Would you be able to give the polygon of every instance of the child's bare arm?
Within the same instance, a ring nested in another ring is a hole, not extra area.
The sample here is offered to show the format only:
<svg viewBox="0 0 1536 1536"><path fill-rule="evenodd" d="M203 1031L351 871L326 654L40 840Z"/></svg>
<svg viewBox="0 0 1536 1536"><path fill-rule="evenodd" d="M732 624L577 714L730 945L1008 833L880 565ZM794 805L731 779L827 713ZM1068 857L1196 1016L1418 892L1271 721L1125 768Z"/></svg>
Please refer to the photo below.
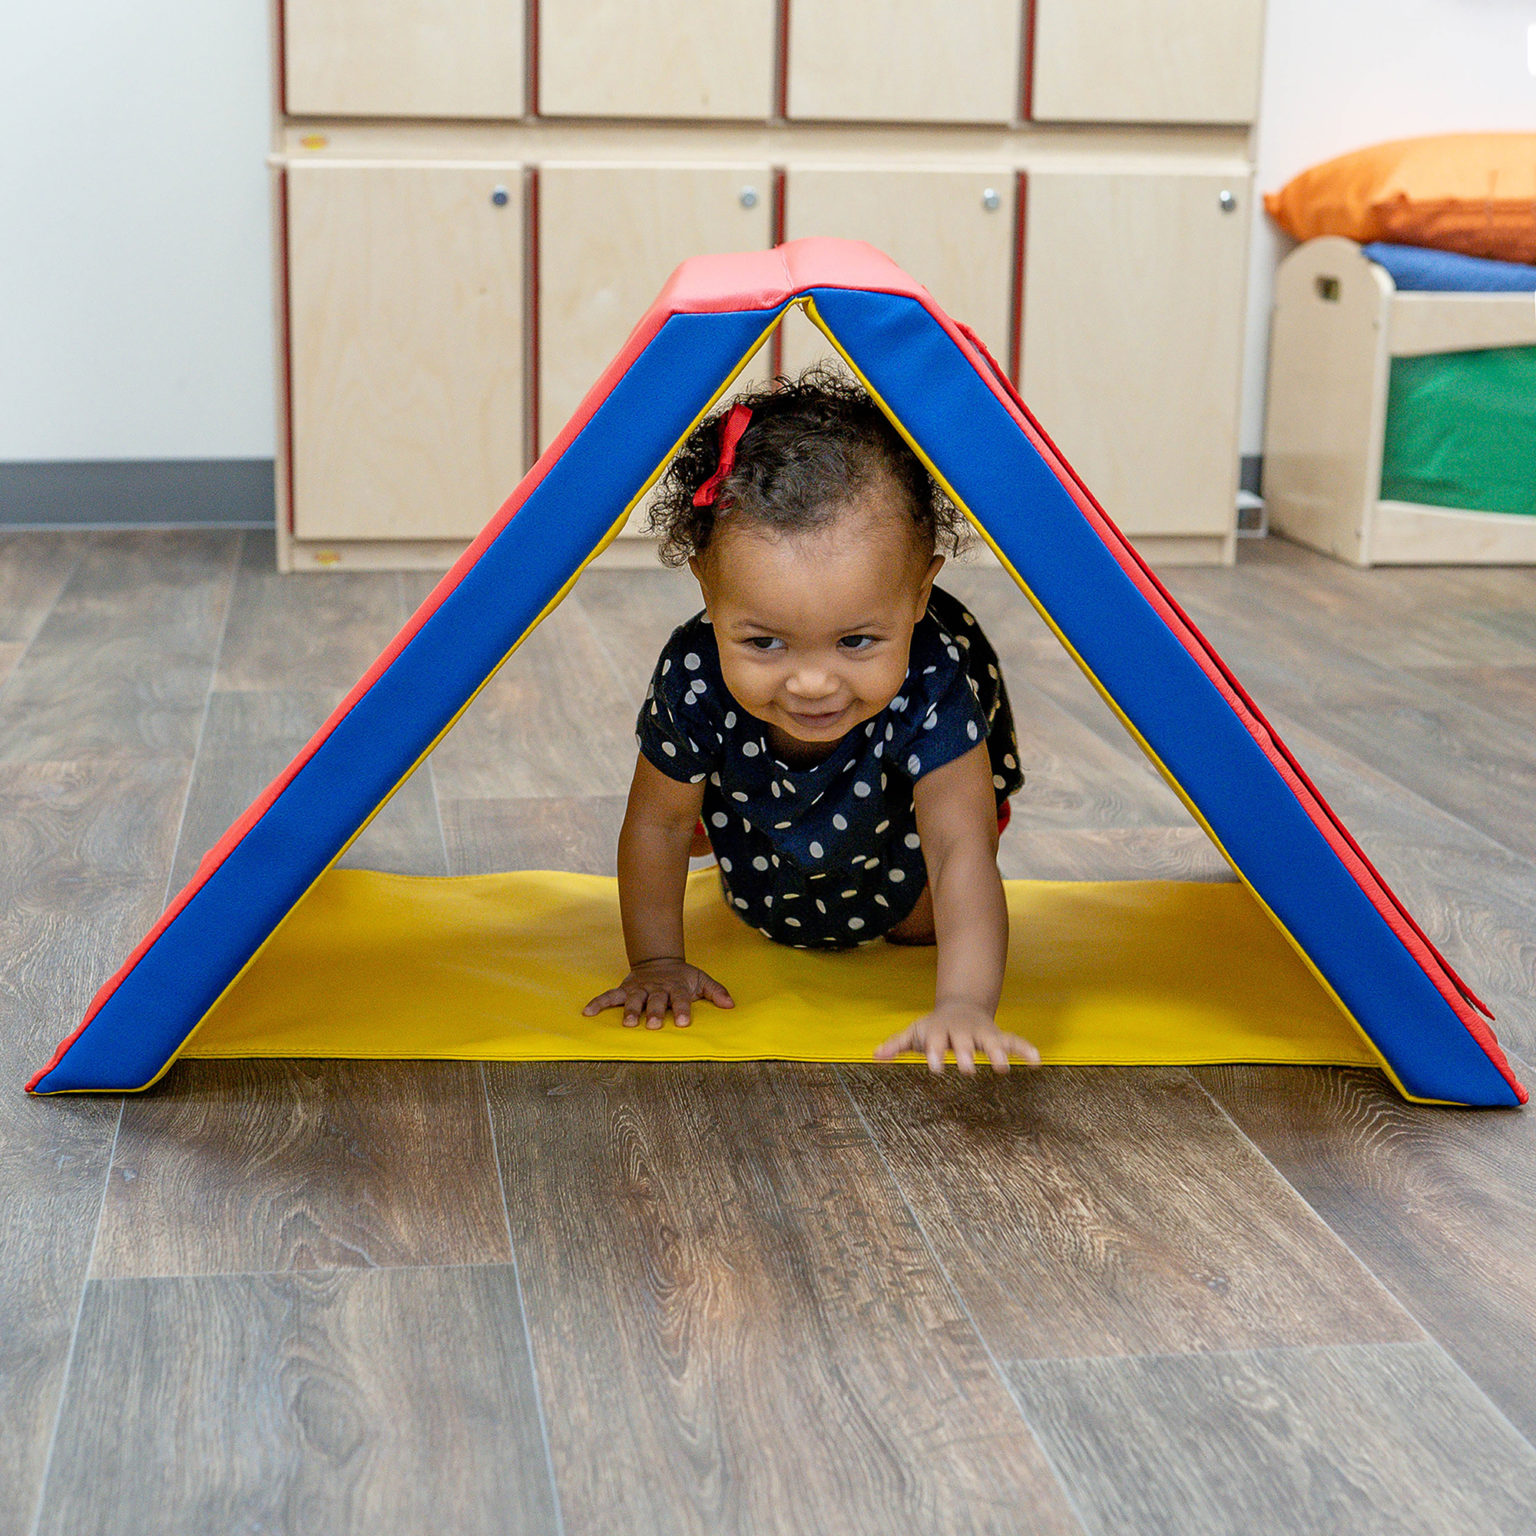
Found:
<svg viewBox="0 0 1536 1536"><path fill-rule="evenodd" d="M724 1008L734 1004L724 986L685 960L683 912L690 844L703 799L703 785L678 782L663 774L641 754L637 762L618 846L618 880L625 946L631 971L621 984L591 1000L583 1011L589 1016L615 1006L624 1010L623 1024L634 1028L643 1017L648 1027L661 1028L669 1008L678 1026L690 1024L692 1003L701 996Z"/></svg>
<svg viewBox="0 0 1536 1536"><path fill-rule="evenodd" d="M994 1015L1000 998L1008 943L1008 915L996 859L996 807L987 748L982 744L919 780L914 789L914 803L932 900L937 951L935 1009L877 1047L876 1056L886 1060L904 1050L923 1051L933 1072L942 1072L946 1050L953 1048L960 1071L974 1073L976 1056L983 1053L997 1071L1007 1071L1010 1054L1035 1065L1040 1057L1030 1042L998 1030Z"/></svg>

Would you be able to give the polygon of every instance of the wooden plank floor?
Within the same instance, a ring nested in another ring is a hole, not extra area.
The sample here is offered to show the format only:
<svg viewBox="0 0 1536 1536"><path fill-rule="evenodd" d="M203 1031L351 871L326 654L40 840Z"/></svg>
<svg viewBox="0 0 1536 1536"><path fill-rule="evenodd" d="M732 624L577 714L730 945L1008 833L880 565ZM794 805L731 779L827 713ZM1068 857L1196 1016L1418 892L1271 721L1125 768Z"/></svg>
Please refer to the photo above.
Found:
<svg viewBox="0 0 1536 1536"><path fill-rule="evenodd" d="M311 732L431 586L421 576L274 576L270 538L185 532L0 537L0 1068L0 1533L631 1532L1523 1533L1536 1527L1536 1114L1418 1109L1369 1071L1226 1067L1187 1071L1054 1070L972 1082L853 1067L194 1062L144 1096L28 1101L18 1089L224 827ZM1352 571L1276 541L1244 546L1236 570L1170 572L1170 582L1450 960L1488 997L1529 1082L1536 1036L1536 571ZM631 761L631 718L657 647L697 601L686 576L592 571L350 853L349 863L428 873L550 866L609 872ZM1003 654L1030 778L1001 854L1006 873L1056 878L1230 878L1220 859L1005 577L980 563L951 574Z"/></svg>

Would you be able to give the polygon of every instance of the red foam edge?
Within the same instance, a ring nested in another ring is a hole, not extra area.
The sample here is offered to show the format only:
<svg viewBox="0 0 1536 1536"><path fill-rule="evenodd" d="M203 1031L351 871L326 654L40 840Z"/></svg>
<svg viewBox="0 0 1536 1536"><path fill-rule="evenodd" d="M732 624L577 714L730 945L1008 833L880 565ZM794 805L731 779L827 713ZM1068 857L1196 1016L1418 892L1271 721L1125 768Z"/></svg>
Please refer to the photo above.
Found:
<svg viewBox="0 0 1536 1536"><path fill-rule="evenodd" d="M945 315L924 288L881 252L861 242L817 238L790 242L773 250L692 258L677 269L572 417L490 521L309 742L208 852L187 884L112 977L100 988L81 1022L26 1085L29 1092L54 1069L122 982L361 698L447 598L541 482L666 321L676 314L773 310L809 289L827 287L889 293L918 300L942 327L1048 463L1113 556L1237 714L1383 918L1409 950L1523 1104L1529 1095L1513 1074L1495 1036L1468 1003L1492 1019L1490 1012L1441 956L1373 866L1212 647L1114 523L1050 439L978 337Z"/></svg>

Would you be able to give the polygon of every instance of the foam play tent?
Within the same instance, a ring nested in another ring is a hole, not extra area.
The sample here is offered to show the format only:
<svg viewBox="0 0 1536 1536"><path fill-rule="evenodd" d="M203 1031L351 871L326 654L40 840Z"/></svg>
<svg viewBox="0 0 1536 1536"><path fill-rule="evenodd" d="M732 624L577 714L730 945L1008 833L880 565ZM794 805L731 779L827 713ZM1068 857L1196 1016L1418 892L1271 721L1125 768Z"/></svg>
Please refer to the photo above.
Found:
<svg viewBox="0 0 1536 1536"><path fill-rule="evenodd" d="M1284 1059L1376 1061L1409 1098L1470 1105L1514 1105L1526 1099L1486 1021L1492 1015L1435 950L1233 677L1065 462L979 342L883 255L859 243L809 239L764 252L694 259L681 266L562 432L480 535L306 747L232 827L28 1086L33 1093L140 1089L156 1081L220 1004L291 942L283 966L334 993L325 946L351 926L382 934L380 956L414 917L408 887L395 878L330 867L620 527L692 426L713 406L790 306L802 306L892 417L1232 865L1243 884L1224 887L1294 964L1349 1048L1319 1047ZM1169 958L1172 986L1188 952L1222 942L1219 922L1174 893L1169 920L1184 937L1179 951L1146 949L1147 968ZM538 891L553 938L583 944L573 914L592 893L570 875ZM449 880L436 910L443 936L475 933L478 886ZM1255 940L1217 965L1260 1009L1269 980ZM320 1054L301 1038L310 1021L297 1004L288 1038L225 1044L223 1054ZM1120 916L1095 941L1133 956L1138 897L1124 886ZM1240 1021L1205 1059L1283 1059L1243 1042ZM327 1054L414 1055L410 1042L337 1040ZM864 968L921 965L878 944L857 952ZM839 963L834 956L802 956L763 943L764 965ZM1082 921L1069 911L1060 923L1063 949ZM472 1042L437 1054L479 1055Z"/></svg>

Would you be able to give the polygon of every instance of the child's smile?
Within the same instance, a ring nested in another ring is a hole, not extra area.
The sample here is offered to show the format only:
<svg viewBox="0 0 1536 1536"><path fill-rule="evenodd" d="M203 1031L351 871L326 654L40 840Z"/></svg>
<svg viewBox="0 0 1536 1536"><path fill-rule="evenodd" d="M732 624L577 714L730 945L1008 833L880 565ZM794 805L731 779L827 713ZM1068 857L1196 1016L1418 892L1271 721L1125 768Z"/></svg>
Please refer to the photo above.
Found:
<svg viewBox="0 0 1536 1536"><path fill-rule="evenodd" d="M913 629L925 610L942 556L928 557L912 537L909 520L895 515L883 504L893 491L883 486L869 492L826 527L805 534L773 537L749 528L721 529L703 561L693 560L718 645L722 675L731 695L747 712L767 724L774 749L788 761L803 765L823 757L849 731L879 714L896 697L905 678Z"/></svg>

